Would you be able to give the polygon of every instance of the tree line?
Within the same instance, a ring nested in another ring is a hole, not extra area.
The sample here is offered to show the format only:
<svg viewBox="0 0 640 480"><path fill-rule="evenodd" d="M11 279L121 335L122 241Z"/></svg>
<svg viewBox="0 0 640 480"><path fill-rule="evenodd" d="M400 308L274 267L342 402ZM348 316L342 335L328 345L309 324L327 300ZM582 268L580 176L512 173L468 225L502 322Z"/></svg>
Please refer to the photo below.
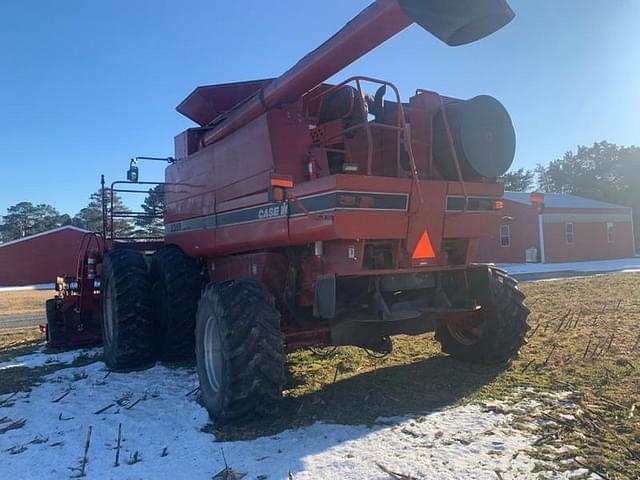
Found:
<svg viewBox="0 0 640 480"><path fill-rule="evenodd" d="M103 232L103 200L108 219L112 209L115 214L123 214L127 216L114 218L112 230L109 220L107 224L107 235L117 237L158 237L163 235L164 230L162 218L164 211L164 197L161 184L153 189L149 189L139 211L146 215L134 215L118 194L114 192L112 205L110 188L106 188L104 201L100 190L90 195L88 204L73 216L62 214L54 207L48 204L35 204L26 201L20 202L7 208L7 214L2 216L0 227L0 242L7 242L63 226L73 226L96 232Z"/></svg>

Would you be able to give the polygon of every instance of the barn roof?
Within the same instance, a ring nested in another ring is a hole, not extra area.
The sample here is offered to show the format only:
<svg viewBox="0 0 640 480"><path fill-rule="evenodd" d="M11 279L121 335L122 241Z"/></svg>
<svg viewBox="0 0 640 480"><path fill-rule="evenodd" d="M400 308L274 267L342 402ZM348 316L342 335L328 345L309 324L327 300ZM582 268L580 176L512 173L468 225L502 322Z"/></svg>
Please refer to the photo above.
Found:
<svg viewBox="0 0 640 480"><path fill-rule="evenodd" d="M627 206L600 201L568 194L548 193L544 193L544 203L545 207L552 208L585 209L630 209ZM529 197L532 194L528 192L504 192L504 198L517 203L529 205L531 204Z"/></svg>
<svg viewBox="0 0 640 480"><path fill-rule="evenodd" d="M39 237L49 235L53 233L65 230L73 230L84 233L90 233L90 231L85 229L69 225L64 226L53 229L28 236L14 240L8 242L0 243L0 248L15 244L21 242L27 241Z"/></svg>

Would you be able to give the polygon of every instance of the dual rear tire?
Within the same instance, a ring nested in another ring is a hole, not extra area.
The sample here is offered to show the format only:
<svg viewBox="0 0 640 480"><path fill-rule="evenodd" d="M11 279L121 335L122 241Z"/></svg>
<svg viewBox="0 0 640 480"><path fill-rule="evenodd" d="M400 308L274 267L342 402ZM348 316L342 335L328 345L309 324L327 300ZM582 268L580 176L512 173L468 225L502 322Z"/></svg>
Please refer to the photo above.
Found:
<svg viewBox="0 0 640 480"><path fill-rule="evenodd" d="M130 250L111 250L105 256L102 267L101 288L102 330L105 363L110 370L125 371L148 367L154 362L153 325L151 303L151 284L144 257L138 252Z"/></svg>
<svg viewBox="0 0 640 480"><path fill-rule="evenodd" d="M101 298L103 340L105 362L110 370L123 371L145 368L151 365L157 358L172 361L193 357L194 346L195 310L200 292L199 271L196 263L176 247L168 246L155 253L148 269L146 259L141 253L131 250L111 250L105 256L103 263Z"/></svg>
<svg viewBox="0 0 640 480"><path fill-rule="evenodd" d="M194 337L196 309L201 290L200 270L195 260L187 256L177 246L167 246L157 251L152 257L149 271L152 287L152 307L155 324L154 333L154 343L156 355L164 360L171 361L177 361L192 358L194 353Z"/></svg>
<svg viewBox="0 0 640 480"><path fill-rule="evenodd" d="M283 338L280 328L280 315L273 296L264 284L251 280L234 280L208 285L201 294L200 272L196 262L176 247L169 246L155 252L149 269L144 257L139 252L128 250L113 250L105 254L102 277L102 310L104 358L109 370L126 371L150 367L156 359L179 360L192 357L195 349L200 387L200 400L215 421L221 423L252 416L263 416L273 413L281 396L284 382L284 363Z"/></svg>

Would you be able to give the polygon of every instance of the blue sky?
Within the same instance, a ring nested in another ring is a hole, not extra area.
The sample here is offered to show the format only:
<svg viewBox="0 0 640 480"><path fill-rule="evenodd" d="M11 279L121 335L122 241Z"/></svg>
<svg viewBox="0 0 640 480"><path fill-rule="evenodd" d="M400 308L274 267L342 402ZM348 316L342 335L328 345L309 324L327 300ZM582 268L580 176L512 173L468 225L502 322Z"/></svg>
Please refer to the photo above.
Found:
<svg viewBox="0 0 640 480"><path fill-rule="evenodd" d="M367 0L326 0L320 4L304 0L259 1L95 0L36 1L3 0L0 4L0 148L2 153L0 182L0 216L8 206L23 201L51 203L61 211L73 214L86 204L90 193L98 188L100 172L112 180L124 177L130 156L173 154L173 136L192 124L173 109L197 85L277 76L322 42L371 1ZM558 157L577 145L606 140L625 145L640 144L640 3L636 0L509 0L518 17L494 36L468 46L450 49L414 25L349 67L335 79L358 73L393 80L406 98L419 86L463 99L485 93L498 97L511 113L519 139L514 167L530 168ZM161 165L141 164L141 179L154 180L162 178Z"/></svg>

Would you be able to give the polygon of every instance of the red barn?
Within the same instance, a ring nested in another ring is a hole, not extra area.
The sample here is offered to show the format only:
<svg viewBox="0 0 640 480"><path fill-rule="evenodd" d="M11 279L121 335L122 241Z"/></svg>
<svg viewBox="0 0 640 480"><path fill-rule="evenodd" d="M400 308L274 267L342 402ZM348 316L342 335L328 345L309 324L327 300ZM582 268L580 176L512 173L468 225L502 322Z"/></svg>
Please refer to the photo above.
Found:
<svg viewBox="0 0 640 480"><path fill-rule="evenodd" d="M567 262L632 257L635 253L632 212L631 208L623 206L566 194L544 194L542 212L532 206L529 192L505 192L505 201L502 224L492 237L481 240L476 260L482 262L509 263L523 263L527 261L558 262Z"/></svg>
<svg viewBox="0 0 640 480"><path fill-rule="evenodd" d="M17 286L54 283L57 276L68 274L75 274L77 256L81 241L88 231L72 226L66 226L1 244L0 245L0 286Z"/></svg>

